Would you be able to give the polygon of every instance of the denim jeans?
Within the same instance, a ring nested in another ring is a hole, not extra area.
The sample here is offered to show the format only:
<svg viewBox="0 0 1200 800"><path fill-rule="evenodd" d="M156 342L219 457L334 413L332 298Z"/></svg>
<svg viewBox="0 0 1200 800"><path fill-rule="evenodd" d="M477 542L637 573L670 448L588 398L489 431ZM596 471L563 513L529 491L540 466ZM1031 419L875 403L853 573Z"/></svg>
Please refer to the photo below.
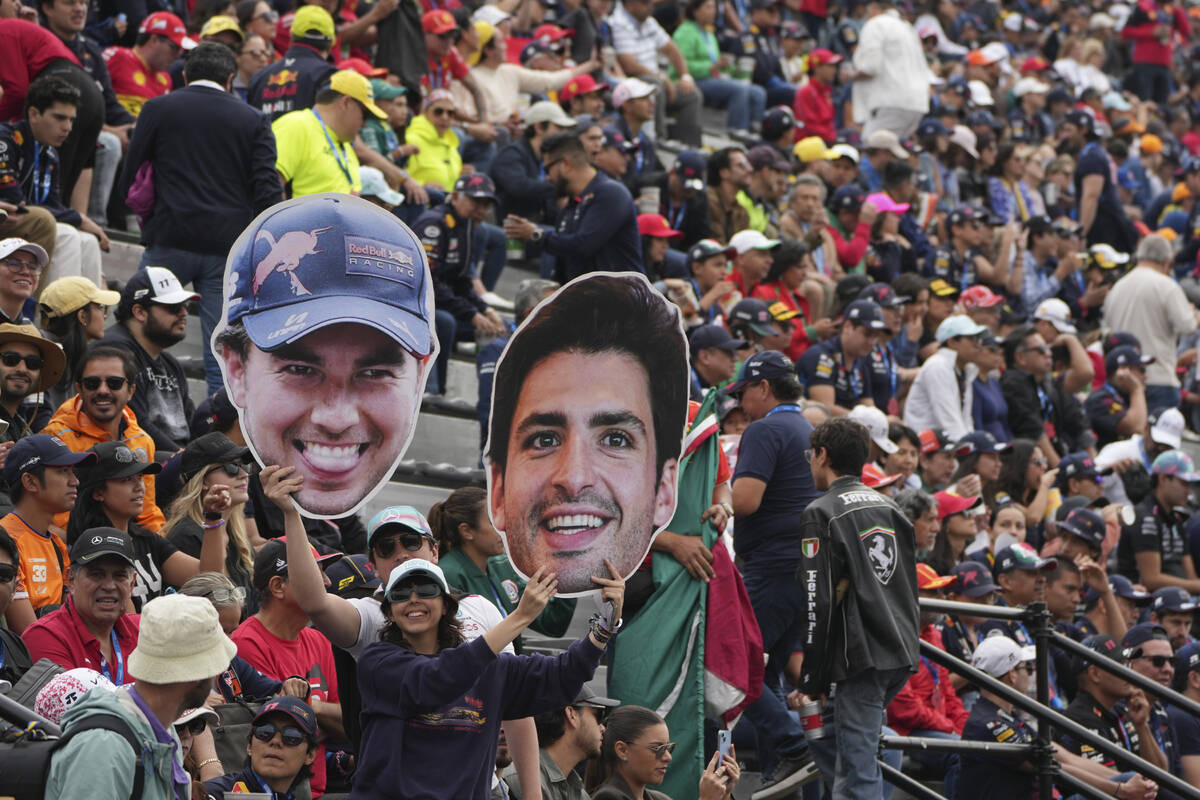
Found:
<svg viewBox="0 0 1200 800"><path fill-rule="evenodd" d="M816 764L822 775L822 782L804 786L804 800L822 800L826 791L832 784L835 775L837 751L836 736L836 718L825 722L826 735L822 738L809 740L809 746ZM880 756L885 763L897 770L901 769L903 761L903 751L898 749L884 749ZM881 800L890 800L895 788L893 783L883 780ZM882 735L895 736L897 732L885 726L881 730ZM950 800L954 800L953 796L946 795ZM798 717L797 712L790 712Z"/></svg>
<svg viewBox="0 0 1200 800"><path fill-rule="evenodd" d="M439 354L435 364L435 368L427 383L427 392L434 394L445 394L448 366L448 361L455 348L455 344L458 331L458 324L456 319L450 312L442 310L435 310L435 329L439 347Z"/></svg>
<svg viewBox="0 0 1200 800"><path fill-rule="evenodd" d="M1145 390L1147 410L1149 414L1157 414L1168 408L1179 408L1181 396L1181 391L1179 387L1164 385L1146 385Z"/></svg>
<svg viewBox="0 0 1200 800"><path fill-rule="evenodd" d="M474 251L479 261L471 266L474 275L476 264L481 264L479 276L485 288L490 292L494 289L505 266L507 257L506 248L506 238L501 227L487 223L481 223L476 227L474 235Z"/></svg>
<svg viewBox="0 0 1200 800"><path fill-rule="evenodd" d="M763 87L726 78L706 78L697 81L697 85L703 94L705 105L727 108L727 128L737 130L748 130L751 122L759 122L764 112L767 93Z"/></svg>
<svg viewBox="0 0 1200 800"><path fill-rule="evenodd" d="M113 133L101 130L97 140L93 174L88 205L88 216L99 225L107 226L107 207L122 155L120 139Z"/></svg>
<svg viewBox="0 0 1200 800"><path fill-rule="evenodd" d="M956 790L957 782L960 769L960 762L958 754L932 750L909 750L910 758L936 771L943 776L944 784L943 795L951 800L957 797ZM960 736L956 734L930 730L911 731L910 736L920 738L944 739L959 740Z"/></svg>
<svg viewBox="0 0 1200 800"><path fill-rule="evenodd" d="M766 85L767 105L771 107L779 105L784 105L790 108L793 106L797 87L777 76L772 76Z"/></svg>
<svg viewBox="0 0 1200 800"><path fill-rule="evenodd" d="M222 255L201 254L160 245L152 245L144 250L139 266L161 266L171 270L183 285L191 284L194 291L201 295L199 302L203 343L204 368L206 385L210 396L220 389L224 384L218 360L211 346L212 333L220 317L223 303L222 294L226 257Z"/></svg>
<svg viewBox="0 0 1200 800"><path fill-rule="evenodd" d="M799 754L807 747L799 721L786 707L781 681L783 667L801 641L804 600L802 587L791 576L767 576L748 573L742 576L762 634L764 651L769 657L764 677L762 697L745 709L744 715L754 728L758 740L760 761L774 763L774 758Z"/></svg>
<svg viewBox="0 0 1200 800"><path fill-rule="evenodd" d="M885 716L885 708L910 678L911 672L906 668L889 670L868 669L850 678L838 682L833 700L836 724L835 732L837 753L834 784L832 794L833 800L878 800L882 790L882 776L877 761L879 739Z"/></svg>

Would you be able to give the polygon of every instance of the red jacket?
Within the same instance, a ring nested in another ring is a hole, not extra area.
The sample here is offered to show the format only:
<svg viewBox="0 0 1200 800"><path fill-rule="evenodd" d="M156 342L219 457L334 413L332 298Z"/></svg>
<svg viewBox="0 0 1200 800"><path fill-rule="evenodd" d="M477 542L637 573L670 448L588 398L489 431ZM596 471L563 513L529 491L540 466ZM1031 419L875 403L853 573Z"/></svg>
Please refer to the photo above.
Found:
<svg viewBox="0 0 1200 800"><path fill-rule="evenodd" d="M129 656L137 646L140 616L126 613L119 617L113 629L116 635L118 647L114 651L114 659L119 664L102 664L102 656L98 640L87 628L69 598L66 604L36 621L23 632L22 637L34 662L44 657L66 669L87 668L105 674L114 684L132 683L134 679L129 674L126 666Z"/></svg>
<svg viewBox="0 0 1200 800"><path fill-rule="evenodd" d="M889 705L887 709L888 725L900 735L906 736L918 731L936 731L961 734L968 715L950 680L950 672L945 668L921 656L918 670ZM940 632L933 625L925 625L921 631L921 638L939 648L944 649Z"/></svg>
<svg viewBox="0 0 1200 800"><path fill-rule="evenodd" d="M1132 41L1132 62L1136 64L1153 64L1170 66L1175 36L1179 36L1183 42L1191 37L1190 23L1182 5L1161 4L1155 0L1139 0L1121 32L1122 37ZM1164 43L1153 30L1161 22L1169 26L1173 31Z"/></svg>
<svg viewBox="0 0 1200 800"><path fill-rule="evenodd" d="M797 141L810 136L819 136L828 144L836 140L836 130L834 126L834 108L831 97L832 87L813 78L796 92L794 100L794 112L797 123L795 136Z"/></svg>
<svg viewBox="0 0 1200 800"><path fill-rule="evenodd" d="M870 242L871 230L870 226L860 221L855 228L850 239L844 238L839 230L839 225L831 224L826 227L830 232L834 241L838 259L844 269L849 270L856 266L863 258ZM831 223L836 221L830 212Z"/></svg>

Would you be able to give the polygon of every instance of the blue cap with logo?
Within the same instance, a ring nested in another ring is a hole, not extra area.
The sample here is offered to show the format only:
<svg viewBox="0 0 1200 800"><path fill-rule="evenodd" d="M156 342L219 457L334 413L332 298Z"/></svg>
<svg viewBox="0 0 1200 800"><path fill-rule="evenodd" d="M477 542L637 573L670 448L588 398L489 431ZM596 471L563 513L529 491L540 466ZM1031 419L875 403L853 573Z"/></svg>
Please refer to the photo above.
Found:
<svg viewBox="0 0 1200 800"><path fill-rule="evenodd" d="M1116 596L1130 600L1139 606L1149 605L1154 597L1149 593L1137 590L1129 579L1121 575L1111 573L1108 577L1108 583ZM1090 609L1098 602L1100 595L1093 589L1087 586L1082 595L1082 599L1085 607Z"/></svg>
<svg viewBox="0 0 1200 800"><path fill-rule="evenodd" d="M795 368L792 362L779 351L767 350L756 353L746 360L743 364L737 380L728 386L725 391L730 394L738 394L751 384L764 380L771 380L783 377L789 374L795 374Z"/></svg>
<svg viewBox="0 0 1200 800"><path fill-rule="evenodd" d="M1090 546L1098 550L1102 547L1106 532L1105 522L1101 515L1090 509L1084 508L1076 508L1068 513L1065 519L1057 523L1058 528L1078 537L1083 540Z"/></svg>
<svg viewBox="0 0 1200 800"><path fill-rule="evenodd" d="M317 722L315 713L310 705L296 697L285 695L280 695L265 703L254 718L253 722L257 723L272 714L282 714L290 718L297 723L310 740L315 740L317 733Z"/></svg>
<svg viewBox="0 0 1200 800"><path fill-rule="evenodd" d="M1181 587L1175 586L1161 587L1153 593L1152 609L1158 614L1167 613L1189 613L1200 609L1200 605L1194 597Z"/></svg>
<svg viewBox="0 0 1200 800"><path fill-rule="evenodd" d="M1076 452L1063 457L1059 465L1059 471L1056 484L1061 487L1066 488L1068 479L1082 479L1087 478L1098 479L1102 472L1096 466L1094 461L1087 452Z"/></svg>
<svg viewBox="0 0 1200 800"><path fill-rule="evenodd" d="M1200 670L1200 641L1192 641L1180 648L1175 655L1175 667L1177 675L1185 675L1190 672L1196 670Z"/></svg>
<svg viewBox="0 0 1200 800"><path fill-rule="evenodd" d="M78 453L71 450L59 437L46 434L35 434L22 438L13 444L6 457L3 474L4 479L9 485L16 484L22 474L40 466L75 466L85 461L94 462L98 456L93 452L87 451Z"/></svg>
<svg viewBox="0 0 1200 800"><path fill-rule="evenodd" d="M251 341L263 351L272 351L319 329L339 323L356 323L377 329L420 358L432 352L432 302L426 253L414 233L393 215L363 199L346 194L324 193L286 201L265 211L244 231L234 246L227 267L227 324L242 323Z"/></svg>
<svg viewBox="0 0 1200 800"><path fill-rule="evenodd" d="M863 300L856 300L848 305L843 312L843 320L862 326L874 331L888 331L887 325L883 318L881 306L873 300L865 299Z"/></svg>

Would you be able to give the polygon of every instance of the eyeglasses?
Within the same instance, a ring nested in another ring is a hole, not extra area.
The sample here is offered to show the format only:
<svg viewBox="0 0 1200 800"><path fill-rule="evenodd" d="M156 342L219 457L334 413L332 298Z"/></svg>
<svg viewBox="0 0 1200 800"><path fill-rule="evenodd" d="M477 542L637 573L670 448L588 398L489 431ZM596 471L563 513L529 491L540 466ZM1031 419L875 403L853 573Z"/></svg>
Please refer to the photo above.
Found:
<svg viewBox="0 0 1200 800"><path fill-rule="evenodd" d="M1018 665L1014 668L1025 672L1028 674L1033 674L1036 670L1036 665L1029 663L1023 663Z"/></svg>
<svg viewBox="0 0 1200 800"><path fill-rule="evenodd" d="M557 163L559 163L565 159L559 158L550 161L544 165L544 170L547 174Z"/></svg>
<svg viewBox="0 0 1200 800"><path fill-rule="evenodd" d="M4 264L9 270L15 273L27 272L31 274L36 275L41 272L41 267L34 261L26 261L22 259L10 258L3 258L0 262Z"/></svg>
<svg viewBox="0 0 1200 800"><path fill-rule="evenodd" d="M462 32L458 29L437 35L437 38L457 42Z"/></svg>
<svg viewBox="0 0 1200 800"><path fill-rule="evenodd" d="M439 117L452 115L454 109L447 107L433 107L428 110L428 113L432 116Z"/></svg>
<svg viewBox="0 0 1200 800"><path fill-rule="evenodd" d="M662 760L666 755L670 755L676 747L676 742L667 742L658 744L651 744L629 743L633 746L642 747L648 750L654 755L656 759Z"/></svg>
<svg viewBox="0 0 1200 800"><path fill-rule="evenodd" d="M272 10L268 10L252 18L256 20L261 19L273 24L277 23L280 17L277 11Z"/></svg>
<svg viewBox="0 0 1200 800"><path fill-rule="evenodd" d="M0 352L0 362L6 367L16 367L23 361L30 370L40 370L44 363L44 359L38 355L25 355L11 351Z"/></svg>
<svg viewBox="0 0 1200 800"><path fill-rule="evenodd" d="M0 564L0 583L8 583L13 581L17 575L17 567L12 564Z"/></svg>
<svg viewBox="0 0 1200 800"><path fill-rule="evenodd" d="M257 472L257 464L254 463L248 464L241 462L228 462L213 467L205 473L207 475L222 469L228 477L233 478L244 472L249 475L251 475Z"/></svg>
<svg viewBox="0 0 1200 800"><path fill-rule="evenodd" d="M103 378L96 376L90 376L80 379L80 383L85 390L93 392L99 389L102 381L110 391L118 391L122 389L128 381L126 377L110 376Z"/></svg>
<svg viewBox="0 0 1200 800"><path fill-rule="evenodd" d="M402 581L391 589L387 594L387 599L391 602L406 602L414 592L421 599L431 599L441 596L442 592L441 586L435 582L422 580L408 580Z"/></svg>
<svg viewBox="0 0 1200 800"><path fill-rule="evenodd" d="M299 728L292 726L280 728L270 722L252 727L252 735L257 739L265 743L270 742L278 731L281 735L282 743L288 747L295 747L305 742L308 738Z"/></svg>
<svg viewBox="0 0 1200 800"><path fill-rule="evenodd" d="M217 603L226 603L231 600L235 600L240 604L244 604L246 597L246 591L244 587L236 586L231 589L223 588L216 588L204 595Z"/></svg>
<svg viewBox="0 0 1200 800"><path fill-rule="evenodd" d="M396 553L397 545L401 545L408 552L418 552L426 541L432 542L431 538L415 533L405 533L372 542L371 548L382 558L390 558Z"/></svg>
<svg viewBox="0 0 1200 800"><path fill-rule="evenodd" d="M184 729L188 730L193 736L197 736L203 733L207 726L207 720L202 716L193 719L182 725L175 725L177 731Z"/></svg>

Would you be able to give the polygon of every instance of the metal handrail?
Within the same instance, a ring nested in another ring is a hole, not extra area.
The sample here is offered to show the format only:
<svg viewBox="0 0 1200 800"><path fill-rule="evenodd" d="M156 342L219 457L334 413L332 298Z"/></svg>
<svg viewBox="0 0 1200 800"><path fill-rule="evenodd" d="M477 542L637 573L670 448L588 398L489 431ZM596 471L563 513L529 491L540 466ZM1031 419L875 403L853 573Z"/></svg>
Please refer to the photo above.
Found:
<svg viewBox="0 0 1200 800"><path fill-rule="evenodd" d="M985 741L882 735L880 744L886 749L919 750L930 750L955 753L982 753L1032 756L1036 747L1033 743L1011 744Z"/></svg>
<svg viewBox="0 0 1200 800"><path fill-rule="evenodd" d="M909 794L921 800L948 800L944 796L891 766L879 758L878 762L883 778L898 788L902 789Z"/></svg>
<svg viewBox="0 0 1200 800"><path fill-rule="evenodd" d="M1027 616L1027 609L1007 606L998 606L946 600L938 598L922 598L918 599L922 610L935 611L950 614L954 614L995 619L1025 620Z"/></svg>

